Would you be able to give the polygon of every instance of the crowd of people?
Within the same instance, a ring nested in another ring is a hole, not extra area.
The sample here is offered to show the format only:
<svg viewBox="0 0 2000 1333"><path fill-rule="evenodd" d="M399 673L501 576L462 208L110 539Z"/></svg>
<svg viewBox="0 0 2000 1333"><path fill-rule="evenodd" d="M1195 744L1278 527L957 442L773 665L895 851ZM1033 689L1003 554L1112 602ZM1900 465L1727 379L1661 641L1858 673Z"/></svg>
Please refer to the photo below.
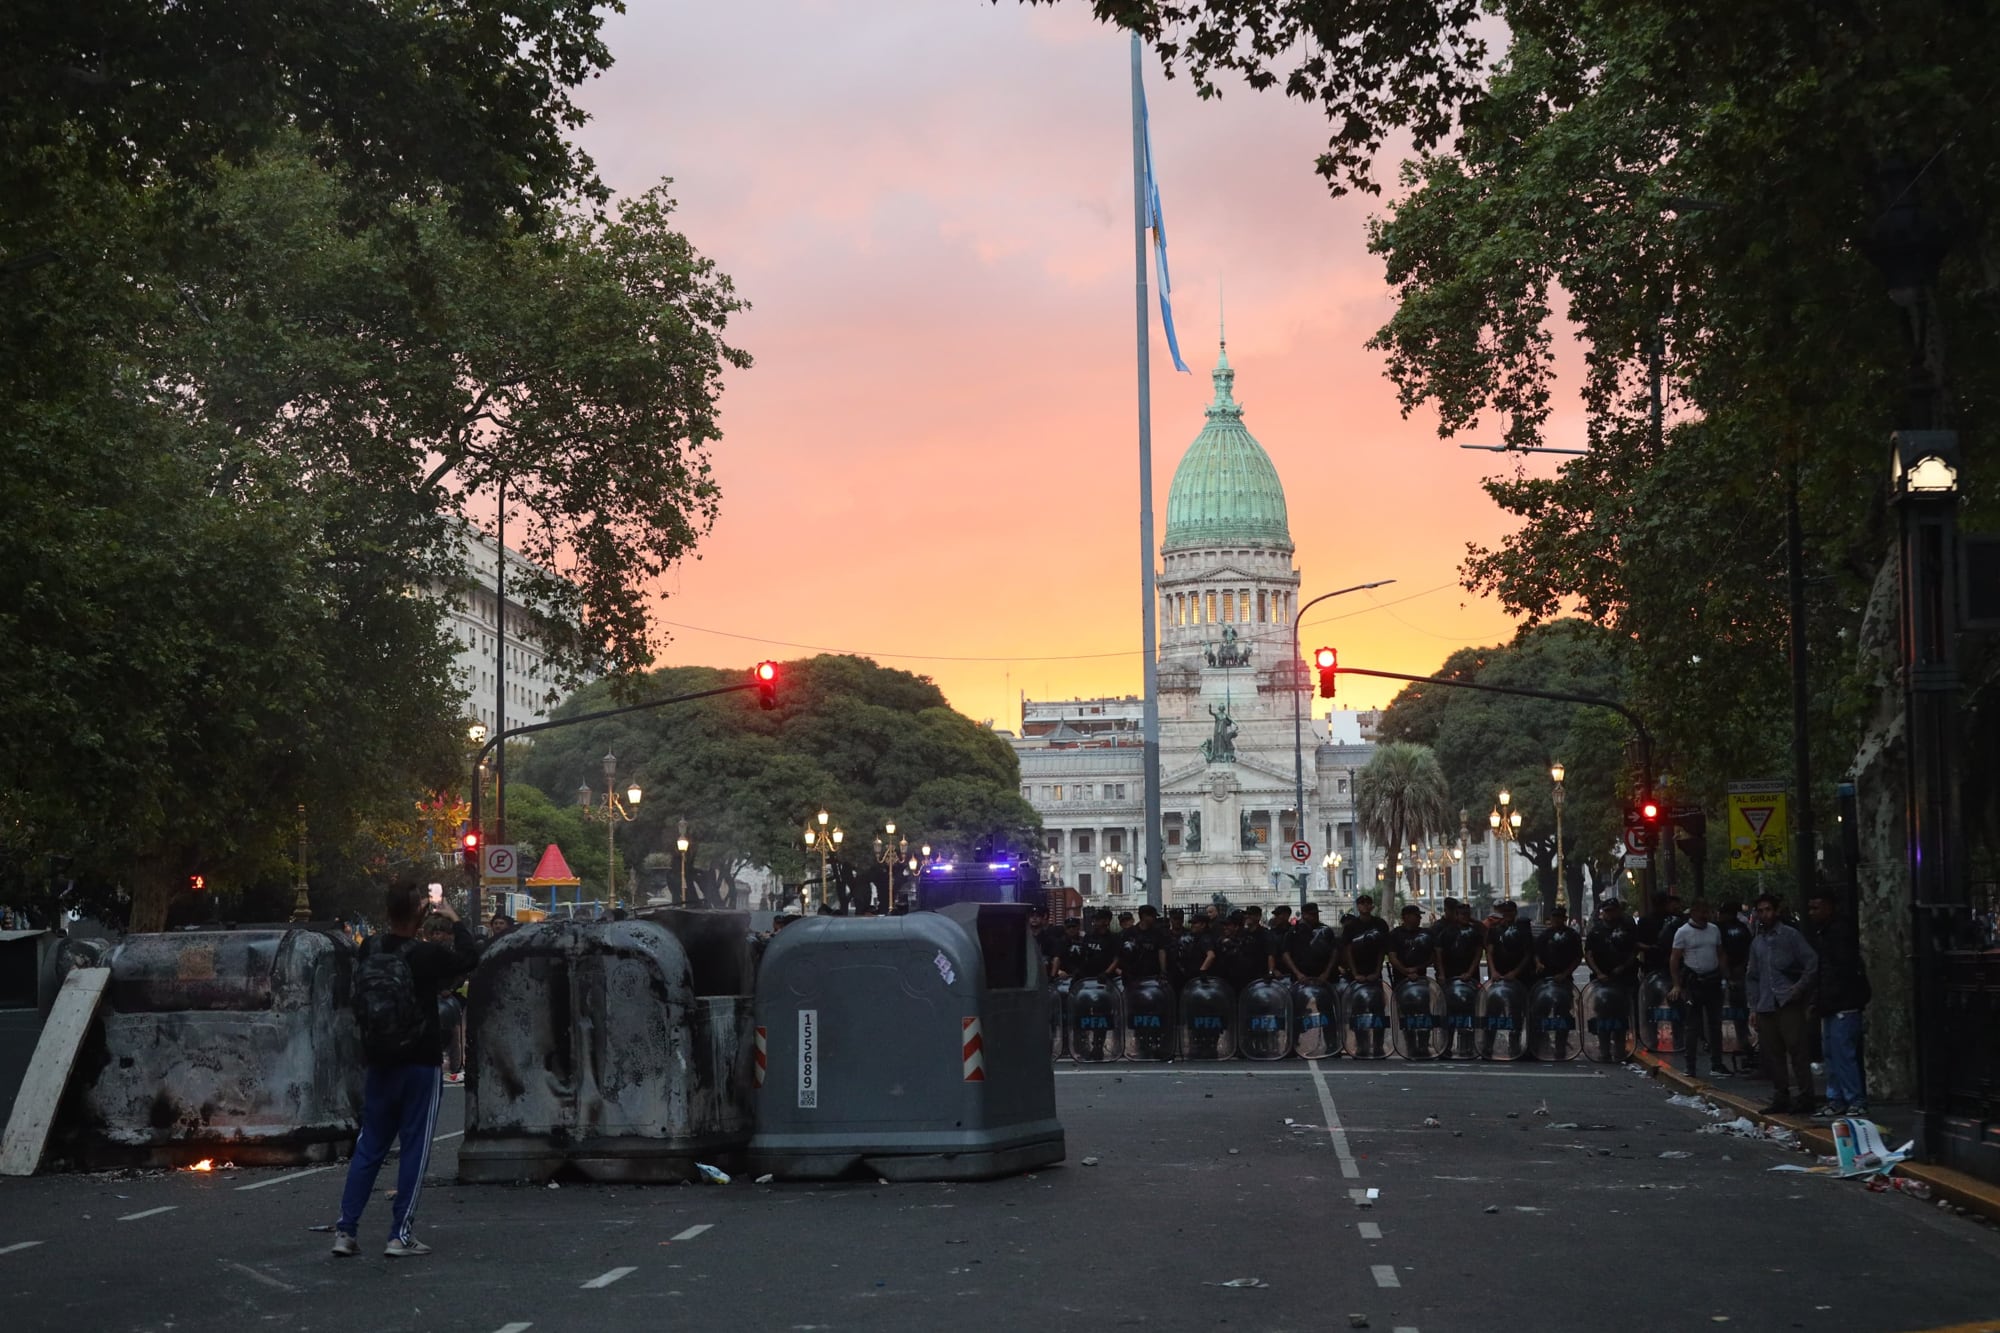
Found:
<svg viewBox="0 0 2000 1333"><path fill-rule="evenodd" d="M1869 988L1856 934L1829 890L1813 894L1806 922L1797 921L1777 894L1758 897L1754 907L1660 894L1635 918L1621 899L1607 899L1584 930L1571 923L1563 906L1551 906L1539 928L1513 901L1500 902L1481 920L1466 902L1447 900L1428 921L1419 905L1404 905L1393 925L1378 914L1373 896L1363 894L1338 922L1323 921L1318 904L1230 909L1139 908L1114 915L1108 908L1055 924L1038 913L1029 920L1051 981L1093 978L1131 983L1159 980L1178 991L1197 976L1216 976L1237 992L1263 977L1326 985L1370 980L1486 983L1593 980L1629 987L1635 999L1648 976L1663 978L1687 1072L1693 1076L1705 1048L1710 1076L1727 1077L1723 1032L1725 992L1741 995L1761 1062L1774 1086L1771 1114L1812 1109L1811 1020L1817 1017L1826 1075L1826 1098L1814 1113L1824 1117L1865 1113L1866 1097L1860 1054Z"/></svg>

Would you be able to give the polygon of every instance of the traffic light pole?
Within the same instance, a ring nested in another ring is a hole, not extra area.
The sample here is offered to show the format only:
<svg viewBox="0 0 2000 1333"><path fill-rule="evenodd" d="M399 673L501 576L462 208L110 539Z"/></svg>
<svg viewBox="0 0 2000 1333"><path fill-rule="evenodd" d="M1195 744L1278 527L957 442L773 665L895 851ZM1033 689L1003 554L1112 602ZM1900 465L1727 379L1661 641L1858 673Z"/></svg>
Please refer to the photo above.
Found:
<svg viewBox="0 0 2000 1333"><path fill-rule="evenodd" d="M1302 699L1306 685L1295 676L1293 681L1295 749L1295 839L1302 839L1308 826L1303 792ZM1292 633L1294 672L1298 671L1301 658L1299 630L1304 613L1319 603L1339 596L1384 586L1396 580L1390 579L1356 585L1320 595L1304 603L1293 618ZM1302 912L1307 902L1306 880L1311 876L1310 871L1298 881L1298 907Z"/></svg>
<svg viewBox="0 0 2000 1333"><path fill-rule="evenodd" d="M654 700L511 728L489 739L474 757L472 771L474 775L469 824L474 831L481 831L481 786L476 775L491 752L509 740L525 735L728 694L760 689L765 682L752 680ZM472 884L469 896L469 913L474 929L483 919L483 874L480 866L472 869Z"/></svg>

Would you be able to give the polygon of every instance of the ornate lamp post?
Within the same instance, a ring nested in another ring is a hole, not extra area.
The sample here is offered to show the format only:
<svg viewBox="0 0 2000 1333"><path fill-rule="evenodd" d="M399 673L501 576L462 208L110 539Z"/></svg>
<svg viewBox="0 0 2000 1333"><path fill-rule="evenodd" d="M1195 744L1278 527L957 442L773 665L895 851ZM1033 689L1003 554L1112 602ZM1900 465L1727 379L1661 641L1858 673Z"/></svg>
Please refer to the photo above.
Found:
<svg viewBox="0 0 2000 1333"><path fill-rule="evenodd" d="M823 807L814 817L814 822L808 823L805 830L805 843L809 851L817 850L821 860L820 891L819 898L821 908L827 905L828 868L829 856L844 842L844 833L838 826L828 829L830 816ZM802 902L802 909L810 905Z"/></svg>
<svg viewBox="0 0 2000 1333"><path fill-rule="evenodd" d="M1511 856L1507 845L1515 840L1522 822L1520 811L1511 809L1511 793L1503 788L1498 794L1498 805L1489 815L1489 823L1499 841L1498 854L1501 865L1503 885L1502 892L1503 900L1511 897Z"/></svg>
<svg viewBox="0 0 2000 1333"><path fill-rule="evenodd" d="M1098 864L1105 877L1105 891L1107 896L1123 894L1122 876L1124 871L1123 862L1116 857L1106 856Z"/></svg>
<svg viewBox="0 0 2000 1333"><path fill-rule="evenodd" d="M678 835L676 841L676 846L680 861L680 887L679 900L682 907L687 907L687 855L689 850L688 825L684 817L678 820Z"/></svg>
<svg viewBox="0 0 2000 1333"><path fill-rule="evenodd" d="M883 912L885 916L893 913L895 898L894 884L897 869L907 855L908 847L907 838L897 836L897 825L893 820L885 824L884 835L874 838L874 851L877 861L885 866L887 882Z"/></svg>
<svg viewBox="0 0 2000 1333"><path fill-rule="evenodd" d="M629 807L636 807L641 801L643 792L635 781L629 785L625 794L625 800L621 802L615 788L617 761L615 754L608 752L603 759L603 772L606 785L604 815L607 825L607 879L608 909L616 910L618 902L615 850L615 833L619 821L631 822L634 817ZM587 786L583 792L588 797Z"/></svg>

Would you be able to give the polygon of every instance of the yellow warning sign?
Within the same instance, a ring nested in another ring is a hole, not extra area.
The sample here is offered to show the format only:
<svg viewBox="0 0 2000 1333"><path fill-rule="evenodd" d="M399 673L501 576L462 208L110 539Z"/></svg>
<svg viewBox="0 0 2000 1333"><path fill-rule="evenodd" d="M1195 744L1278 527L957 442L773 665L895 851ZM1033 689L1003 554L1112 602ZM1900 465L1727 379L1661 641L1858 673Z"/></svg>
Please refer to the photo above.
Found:
<svg viewBox="0 0 2000 1333"><path fill-rule="evenodd" d="M1788 792L1780 783L1730 783L1728 795L1728 813L1730 844L1730 864L1733 869L1785 868L1789 858Z"/></svg>

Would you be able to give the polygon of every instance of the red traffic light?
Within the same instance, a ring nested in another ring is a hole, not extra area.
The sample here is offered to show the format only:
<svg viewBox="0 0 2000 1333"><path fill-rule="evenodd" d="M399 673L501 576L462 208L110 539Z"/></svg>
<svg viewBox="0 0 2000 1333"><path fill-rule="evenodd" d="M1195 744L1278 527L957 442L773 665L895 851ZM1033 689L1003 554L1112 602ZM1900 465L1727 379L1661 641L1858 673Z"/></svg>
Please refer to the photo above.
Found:
<svg viewBox="0 0 2000 1333"><path fill-rule="evenodd" d="M207 888L205 876L197 873L189 875L189 889L193 892L203 892Z"/></svg>
<svg viewBox="0 0 2000 1333"><path fill-rule="evenodd" d="M753 673L757 684L760 707L766 710L774 709L777 704L776 690L778 674L778 665L775 661L766 660L757 664Z"/></svg>
<svg viewBox="0 0 2000 1333"><path fill-rule="evenodd" d="M1330 699L1336 697L1336 681L1338 666L1337 651L1330 647L1319 647L1314 654L1314 662L1319 674L1319 697Z"/></svg>
<svg viewBox="0 0 2000 1333"><path fill-rule="evenodd" d="M464 867L469 870L476 871L480 869L480 854L483 838L478 830L467 830L461 837L461 847Z"/></svg>
<svg viewBox="0 0 2000 1333"><path fill-rule="evenodd" d="M1642 821L1648 825L1655 825L1659 822L1661 815L1661 807L1656 800L1649 798L1640 801L1639 812Z"/></svg>

